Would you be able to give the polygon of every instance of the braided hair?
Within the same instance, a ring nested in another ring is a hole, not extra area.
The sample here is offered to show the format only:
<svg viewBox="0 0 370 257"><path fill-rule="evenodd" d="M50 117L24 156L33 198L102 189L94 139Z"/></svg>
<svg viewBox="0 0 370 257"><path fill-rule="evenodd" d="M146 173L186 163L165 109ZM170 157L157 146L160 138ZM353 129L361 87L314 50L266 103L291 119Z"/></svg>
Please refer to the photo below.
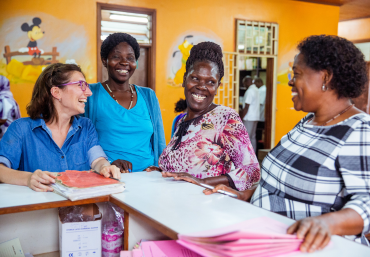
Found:
<svg viewBox="0 0 370 257"><path fill-rule="evenodd" d="M184 76L184 83L189 72L196 62L206 61L215 63L218 67L219 79L219 84L224 75L224 67L222 59L223 56L221 47L217 44L212 42L202 42L192 47L191 51L186 63L186 70Z"/></svg>

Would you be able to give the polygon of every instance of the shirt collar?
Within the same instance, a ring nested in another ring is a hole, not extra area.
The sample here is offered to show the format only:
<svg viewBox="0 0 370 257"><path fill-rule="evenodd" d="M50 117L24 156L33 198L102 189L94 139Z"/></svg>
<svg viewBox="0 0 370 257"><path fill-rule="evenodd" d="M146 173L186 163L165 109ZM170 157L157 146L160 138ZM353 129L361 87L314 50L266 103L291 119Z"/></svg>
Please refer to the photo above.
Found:
<svg viewBox="0 0 370 257"><path fill-rule="evenodd" d="M30 119L32 120L31 129L33 130L38 127L42 127L43 129L47 130L47 128L46 124L44 120L40 118L36 119ZM69 130L69 131L74 130L76 131L80 128L82 128L82 126L80 122L80 117L79 115L75 115L71 127Z"/></svg>

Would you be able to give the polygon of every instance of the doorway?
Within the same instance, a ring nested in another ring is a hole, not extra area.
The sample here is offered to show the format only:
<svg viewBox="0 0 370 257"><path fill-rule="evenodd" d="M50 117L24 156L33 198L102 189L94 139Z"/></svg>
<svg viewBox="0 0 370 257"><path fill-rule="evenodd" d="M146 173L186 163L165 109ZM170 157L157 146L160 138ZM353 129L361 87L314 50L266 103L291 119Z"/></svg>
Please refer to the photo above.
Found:
<svg viewBox="0 0 370 257"><path fill-rule="evenodd" d="M135 38L139 44L140 48L140 56L138 61L138 65L135 72L130 79L130 83L141 86L150 88L155 90L155 58L156 36L156 10L153 9L134 7L97 3L97 79L101 82L107 80L108 77L107 70L102 64L100 57L100 51L101 45L105 38L110 34L118 32L123 32L129 34Z"/></svg>
<svg viewBox="0 0 370 257"><path fill-rule="evenodd" d="M256 134L257 140L257 155L259 149L271 149L274 143L275 131L275 116L276 96L277 74L278 37L279 26L275 23L252 21L237 19L235 21L236 30L235 43L235 49L237 57L238 88L237 92L239 96L239 101L238 108L242 108L245 94L248 89L243 86L243 80L246 76L250 76L254 80L259 77L263 82L259 89L260 107L260 120L257 126L257 130Z"/></svg>
<svg viewBox="0 0 370 257"><path fill-rule="evenodd" d="M272 107L274 87L274 78L275 74L274 59L273 57L261 57L257 56L240 54L238 63L239 73L239 109L243 108L245 99L245 95L248 88L245 88L243 84L243 79L248 76L254 81L255 79L260 78L263 85L259 88L260 110L260 120L257 125L256 135L257 143L257 154L259 149L270 149L272 145L271 143L272 139Z"/></svg>

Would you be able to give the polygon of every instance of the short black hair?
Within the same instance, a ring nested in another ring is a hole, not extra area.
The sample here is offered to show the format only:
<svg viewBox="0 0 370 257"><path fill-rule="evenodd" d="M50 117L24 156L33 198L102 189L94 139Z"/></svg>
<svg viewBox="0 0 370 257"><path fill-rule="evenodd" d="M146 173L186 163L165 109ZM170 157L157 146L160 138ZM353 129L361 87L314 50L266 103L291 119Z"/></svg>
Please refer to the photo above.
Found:
<svg viewBox="0 0 370 257"><path fill-rule="evenodd" d="M337 36L321 35L316 35L305 38L302 42L300 42L297 48L303 56L304 61L307 66L317 71L326 70L333 75L333 77L328 86L336 91L339 98L354 98L359 97L362 93L368 80L366 64L363 54L353 43L346 39Z"/></svg>
<svg viewBox="0 0 370 257"><path fill-rule="evenodd" d="M126 33L113 33L108 36L103 42L101 46L101 50L100 54L101 56L101 60L106 60L110 52L114 47L123 42L125 42L129 44L133 49L135 54L135 58L137 61L140 55L140 47L136 39L130 35Z"/></svg>
<svg viewBox="0 0 370 257"><path fill-rule="evenodd" d="M187 74L196 62L206 61L215 63L218 67L219 78L219 82L220 82L224 75L224 67L222 59L223 56L221 47L217 44L212 42L201 42L191 48L190 55L187 60L186 65L186 70L184 76L184 82L185 82Z"/></svg>
<svg viewBox="0 0 370 257"><path fill-rule="evenodd" d="M175 103L175 112L182 112L187 109L187 104L186 100L182 99L181 99Z"/></svg>

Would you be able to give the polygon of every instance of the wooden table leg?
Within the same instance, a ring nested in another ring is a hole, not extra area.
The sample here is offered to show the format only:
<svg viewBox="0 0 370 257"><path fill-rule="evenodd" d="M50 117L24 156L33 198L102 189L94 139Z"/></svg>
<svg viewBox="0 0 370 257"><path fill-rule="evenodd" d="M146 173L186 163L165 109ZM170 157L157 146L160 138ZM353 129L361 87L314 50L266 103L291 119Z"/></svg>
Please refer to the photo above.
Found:
<svg viewBox="0 0 370 257"><path fill-rule="evenodd" d="M125 211L124 212L124 235L123 250L128 250L129 246L129 213Z"/></svg>

